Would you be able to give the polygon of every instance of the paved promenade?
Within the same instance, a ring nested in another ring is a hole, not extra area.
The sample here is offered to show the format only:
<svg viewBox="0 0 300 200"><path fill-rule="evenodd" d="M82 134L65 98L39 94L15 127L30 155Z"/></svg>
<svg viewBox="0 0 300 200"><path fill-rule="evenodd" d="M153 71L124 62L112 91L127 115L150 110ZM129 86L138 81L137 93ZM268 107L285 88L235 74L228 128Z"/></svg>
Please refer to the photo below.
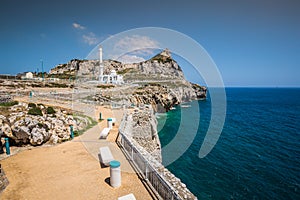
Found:
<svg viewBox="0 0 300 200"><path fill-rule="evenodd" d="M105 120L87 131L83 135L72 140L55 146L30 148L0 161L5 171L10 183L4 192L0 195L0 199L10 199L14 200L27 199L44 199L59 199L63 200L70 199L95 199L108 200L115 199L126 194L133 193L138 200L150 200L152 197L140 179L134 172L129 163L124 156L122 152L114 142L118 133L118 123L113 129L106 140L98 140L100 131L107 125ZM109 184L109 167L103 168L99 162L98 154L100 146L109 146L115 159L121 161L122 177L122 185L118 188L112 188ZM97 107L95 114L99 115L100 110L104 118L113 117L118 117L122 115L122 110L115 111L102 107Z"/></svg>

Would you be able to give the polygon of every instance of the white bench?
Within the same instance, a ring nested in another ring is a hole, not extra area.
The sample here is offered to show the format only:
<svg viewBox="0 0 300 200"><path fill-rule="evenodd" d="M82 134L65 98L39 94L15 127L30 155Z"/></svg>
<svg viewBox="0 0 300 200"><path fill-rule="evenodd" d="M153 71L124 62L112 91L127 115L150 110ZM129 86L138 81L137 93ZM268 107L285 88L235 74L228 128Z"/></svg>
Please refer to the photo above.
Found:
<svg viewBox="0 0 300 200"><path fill-rule="evenodd" d="M101 131L100 136L100 140L102 138L106 139L109 133L110 129L109 128L105 128Z"/></svg>
<svg viewBox="0 0 300 200"><path fill-rule="evenodd" d="M99 150L100 158L100 162L107 166L109 166L110 161L113 161L114 159L112 154L109 148L110 147L104 146L106 147L100 147Z"/></svg>
<svg viewBox="0 0 300 200"><path fill-rule="evenodd" d="M136 200L135 196L131 193L131 194L126 195L118 198L118 200Z"/></svg>

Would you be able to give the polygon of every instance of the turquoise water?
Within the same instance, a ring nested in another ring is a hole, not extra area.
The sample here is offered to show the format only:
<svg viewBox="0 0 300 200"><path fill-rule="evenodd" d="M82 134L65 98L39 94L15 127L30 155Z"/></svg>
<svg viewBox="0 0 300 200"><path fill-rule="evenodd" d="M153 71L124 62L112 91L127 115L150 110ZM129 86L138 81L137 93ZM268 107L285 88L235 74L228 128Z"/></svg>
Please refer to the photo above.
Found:
<svg viewBox="0 0 300 200"><path fill-rule="evenodd" d="M209 97L206 101L196 101L189 103L191 107L183 108L179 106L164 116L159 116L159 136L163 147L167 145L174 137L179 129L181 115L181 111L186 108L184 117L190 118L192 121L199 113L195 111L198 105L200 109L200 115L199 130L190 130L188 126L182 126L181 132L197 131L197 134L188 150L177 160L166 167L183 181L192 192L200 199L300 199L300 89L272 89L242 88L231 88L226 89L227 101L227 111L225 124L219 140L213 150L203 159L198 158L199 150L205 136L210 120L210 101ZM163 159L170 155L163 148L162 153ZM167 123L163 123L165 119Z"/></svg>

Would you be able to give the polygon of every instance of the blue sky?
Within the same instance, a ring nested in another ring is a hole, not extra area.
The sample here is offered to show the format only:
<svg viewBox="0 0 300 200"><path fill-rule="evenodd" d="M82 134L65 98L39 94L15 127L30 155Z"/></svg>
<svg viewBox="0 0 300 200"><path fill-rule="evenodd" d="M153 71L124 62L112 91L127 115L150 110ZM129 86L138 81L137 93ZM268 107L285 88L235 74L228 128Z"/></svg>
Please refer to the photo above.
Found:
<svg viewBox="0 0 300 200"><path fill-rule="evenodd" d="M155 0L149 1L118 1L114 0L106 1L72 1L66 0L61 2L56 0L49 1L19 0L2 0L0 8L0 23L1 29L0 46L0 74L14 74L20 72L41 70L41 58L44 63L44 67L46 71L60 63L65 63L74 58L84 59L96 45L110 36L129 29L144 27L160 27L172 29L186 34L203 46L210 55L218 67L226 86L273 86L286 87L295 86L300 87L300 55L300 1L220 1L159 1Z"/></svg>

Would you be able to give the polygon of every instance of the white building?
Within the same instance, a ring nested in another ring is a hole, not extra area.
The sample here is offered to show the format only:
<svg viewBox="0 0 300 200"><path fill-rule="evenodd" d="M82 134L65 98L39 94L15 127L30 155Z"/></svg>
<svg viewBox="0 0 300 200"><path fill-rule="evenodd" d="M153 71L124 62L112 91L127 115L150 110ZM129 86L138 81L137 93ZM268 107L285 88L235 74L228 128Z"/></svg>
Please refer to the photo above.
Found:
<svg viewBox="0 0 300 200"><path fill-rule="evenodd" d="M28 72L25 74L25 78L28 79L33 79L33 73L32 72Z"/></svg>
<svg viewBox="0 0 300 200"><path fill-rule="evenodd" d="M111 84L122 84L124 83L122 75L118 75L115 70L111 70L110 74L109 75L105 75L103 74L104 68L102 57L102 48L100 45L99 52L99 64L100 62L99 70L100 74L99 77L99 81L100 83Z"/></svg>

